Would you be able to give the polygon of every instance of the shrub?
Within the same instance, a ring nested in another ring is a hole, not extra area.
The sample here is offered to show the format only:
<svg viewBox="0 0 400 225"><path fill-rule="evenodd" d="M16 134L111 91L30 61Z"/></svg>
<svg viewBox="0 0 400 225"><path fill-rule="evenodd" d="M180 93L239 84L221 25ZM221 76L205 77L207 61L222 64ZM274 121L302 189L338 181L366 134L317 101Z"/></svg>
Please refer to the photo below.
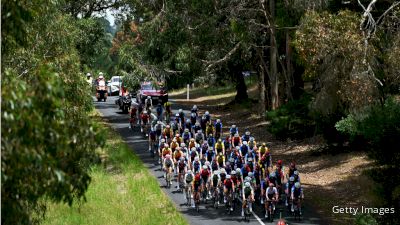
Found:
<svg viewBox="0 0 400 225"><path fill-rule="evenodd" d="M315 123L312 119L309 114L309 108L308 106L311 100L311 95L304 95L298 100L294 100L289 102L278 109L273 111L267 112L266 115L267 119L272 123L266 129L280 139L291 138L298 139L314 135Z"/></svg>

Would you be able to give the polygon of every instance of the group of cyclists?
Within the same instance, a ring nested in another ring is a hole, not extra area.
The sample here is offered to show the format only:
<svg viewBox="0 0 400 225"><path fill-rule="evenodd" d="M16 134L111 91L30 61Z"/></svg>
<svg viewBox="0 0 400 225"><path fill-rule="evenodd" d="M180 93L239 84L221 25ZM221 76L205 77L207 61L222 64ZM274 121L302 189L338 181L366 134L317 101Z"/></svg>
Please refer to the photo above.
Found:
<svg viewBox="0 0 400 225"><path fill-rule="evenodd" d="M208 111L201 115L195 104L187 115L181 108L174 116L170 102L154 105L149 97L143 104L132 107L130 114L131 127L139 125L143 133L148 137L150 154L154 157L158 155L158 162L165 173L167 187L172 186L172 180L176 175L176 187L178 191L184 192L186 203L199 210L200 201L212 200L215 207L224 204L228 213L233 212L235 207L241 204L241 216L245 217L252 213L252 204L256 202L262 205L265 211L265 218L273 219L276 204L282 201L293 214L301 216L301 201L304 197L299 174L295 162L290 162L289 166L285 168L282 160L273 161L270 150L265 142L258 144L247 128L242 135L236 125L230 125L228 133L223 131L223 125L221 119L214 119Z"/></svg>

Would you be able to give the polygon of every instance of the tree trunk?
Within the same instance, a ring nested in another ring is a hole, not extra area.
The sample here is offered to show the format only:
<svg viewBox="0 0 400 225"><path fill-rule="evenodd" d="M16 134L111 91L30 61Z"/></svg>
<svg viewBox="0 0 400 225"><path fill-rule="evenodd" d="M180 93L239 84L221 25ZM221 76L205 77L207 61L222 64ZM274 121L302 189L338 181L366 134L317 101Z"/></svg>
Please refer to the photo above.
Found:
<svg viewBox="0 0 400 225"><path fill-rule="evenodd" d="M293 84L292 61L291 63L292 53L292 51L290 45L291 41L290 32L289 30L286 30L286 76L287 80L286 82L287 86L286 87L286 91L287 99L289 100L293 100L292 90Z"/></svg>
<svg viewBox="0 0 400 225"><path fill-rule="evenodd" d="M260 58L259 71L259 85L260 103L259 101L260 109L259 113L262 117L264 115L267 108L266 101L266 94L265 75L265 68L264 66L265 64L262 53L260 52L263 50L258 50L259 58Z"/></svg>
<svg viewBox="0 0 400 225"><path fill-rule="evenodd" d="M279 106L279 80L277 70L277 50L276 39L275 20L274 22L275 16L275 0L270 0L270 10L271 20L270 47L270 70L271 92L271 98L272 109L274 110L278 108Z"/></svg>
<svg viewBox="0 0 400 225"><path fill-rule="evenodd" d="M239 103L248 100L247 87L245 82L244 77L242 73L242 69L239 67L235 67L234 74L235 72L236 84L236 92L235 101Z"/></svg>

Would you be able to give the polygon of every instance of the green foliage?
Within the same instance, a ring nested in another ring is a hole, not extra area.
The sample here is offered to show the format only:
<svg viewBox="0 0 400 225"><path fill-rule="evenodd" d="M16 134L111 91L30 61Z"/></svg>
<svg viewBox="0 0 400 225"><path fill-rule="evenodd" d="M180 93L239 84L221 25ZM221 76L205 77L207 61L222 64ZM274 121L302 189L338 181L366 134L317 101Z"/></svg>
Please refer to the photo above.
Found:
<svg viewBox="0 0 400 225"><path fill-rule="evenodd" d="M2 54L2 115L1 166L2 196L2 224L30 224L38 222L43 217L46 207L40 199L47 198L55 202L64 202L70 204L76 199L83 199L91 179L88 173L89 165L98 160L95 149L102 144L102 135L91 123L88 114L93 108L89 90L80 69L80 60L76 46L86 33L76 27L76 20L59 12L59 1L42 1L31 3L24 1L8 1L2 5L2 22L4 13L9 21L19 21L19 25L2 31L2 43L11 43ZM25 35L23 39L19 38L21 34ZM24 13L29 13L28 18Z"/></svg>
<svg viewBox="0 0 400 225"><path fill-rule="evenodd" d="M398 165L400 158L400 154L397 150L400 145L400 139L398 138L400 135L400 103L392 99L388 99L386 103L382 106L378 105L369 108L362 112L355 115L351 114L346 118L338 122L336 125L336 129L353 137L360 135L364 137L368 142L371 149L370 154L372 158L383 164L394 166Z"/></svg>
<svg viewBox="0 0 400 225"><path fill-rule="evenodd" d="M315 130L315 124L309 114L309 104L311 100L311 96L307 95L303 95L299 100L294 100L289 102L276 110L272 111L266 113L266 118L272 123L268 126L268 130L273 134L279 138L283 139L288 138L293 138L297 139L307 137L313 135Z"/></svg>
<svg viewBox="0 0 400 225"><path fill-rule="evenodd" d="M359 214L358 216L357 214L356 220L356 224L359 225L378 225L378 223L374 217L372 215L368 214Z"/></svg>

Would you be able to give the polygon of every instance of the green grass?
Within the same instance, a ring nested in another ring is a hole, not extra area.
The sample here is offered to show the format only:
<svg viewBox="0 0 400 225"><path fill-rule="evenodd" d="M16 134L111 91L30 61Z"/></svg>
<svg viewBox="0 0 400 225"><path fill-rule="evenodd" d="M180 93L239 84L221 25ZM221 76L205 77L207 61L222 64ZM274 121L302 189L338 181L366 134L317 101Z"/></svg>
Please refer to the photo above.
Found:
<svg viewBox="0 0 400 225"><path fill-rule="evenodd" d="M161 190L157 181L144 166L141 161L112 129L107 128L107 139L106 146L100 150L101 154L106 161L101 164L93 167L91 173L92 181L86 194L87 202L76 202L70 207L65 204L59 204L49 203L48 210L43 224L55 225L78 224L100 225L108 224L112 225L135 224L188 224L184 217L178 212L173 204L170 200Z"/></svg>

